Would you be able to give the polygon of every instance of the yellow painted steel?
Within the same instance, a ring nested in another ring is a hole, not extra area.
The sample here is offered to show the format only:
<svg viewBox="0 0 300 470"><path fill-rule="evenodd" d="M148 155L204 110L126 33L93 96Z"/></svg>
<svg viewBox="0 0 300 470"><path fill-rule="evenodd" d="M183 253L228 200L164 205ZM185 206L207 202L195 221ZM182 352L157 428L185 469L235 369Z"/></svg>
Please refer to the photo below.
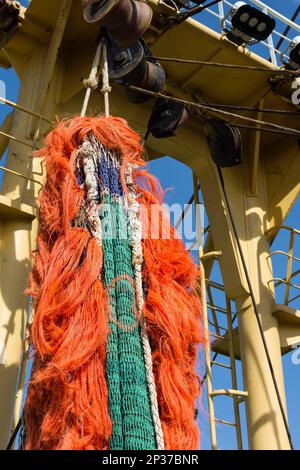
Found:
<svg viewBox="0 0 300 470"><path fill-rule="evenodd" d="M240 352L243 366L244 384L247 391L247 419L250 449L288 449L289 447L255 317L218 175L212 162L201 121L197 115L193 115L177 137L163 140L149 139L147 150L149 159L170 155L188 165L199 179L211 227L211 244L214 250L221 253L220 266L227 298L236 302L239 320ZM299 194L300 154L297 138L262 134L259 140L254 133L243 131L244 148L243 163L240 167L224 170L224 180L237 225L244 255L247 261L266 338L272 359L283 402L285 398L281 356L281 314L277 314L272 282L273 276L269 261L270 230L281 225ZM84 91L81 79L88 76L95 51L99 30L97 24L89 25L84 22L79 1L32 0L26 14L25 21L0 56L0 65L14 67L21 80L20 106L53 120L56 114L63 117L79 114L83 100ZM14 407L28 304L24 291L30 266L30 253L35 247L37 223L34 217L40 186L31 180L44 181L44 169L40 159L31 160L31 150L17 141L10 141L7 168L31 179L26 181L13 173L4 176L0 206L1 269L0 274L0 358L0 401L1 405L0 424L0 448L6 446L11 427L15 425L21 400L18 394L18 408L14 414ZM163 63L168 77L166 90L181 98L247 106L257 106L264 100L265 107L289 110L295 110L286 97L290 88L286 85L282 96L280 88L272 89L269 71L274 69L271 63L236 45L192 19L166 32L160 26L158 13L167 14L171 9L158 4L158 0L148 0L155 12L152 26L145 36L156 55L265 67L268 72L216 68L187 64ZM110 99L110 113L125 117L136 130L143 135L153 102L140 106L128 103L121 87L114 84ZM49 124L17 108L7 133L36 147L41 146L44 134L49 130ZM94 114L104 111L101 94L94 92L88 112ZM263 119L287 126L292 125L288 116L267 116ZM285 313L285 326L295 321L295 316ZM300 123L296 118L292 124L295 129L300 129ZM256 113L242 113L256 118Z"/></svg>

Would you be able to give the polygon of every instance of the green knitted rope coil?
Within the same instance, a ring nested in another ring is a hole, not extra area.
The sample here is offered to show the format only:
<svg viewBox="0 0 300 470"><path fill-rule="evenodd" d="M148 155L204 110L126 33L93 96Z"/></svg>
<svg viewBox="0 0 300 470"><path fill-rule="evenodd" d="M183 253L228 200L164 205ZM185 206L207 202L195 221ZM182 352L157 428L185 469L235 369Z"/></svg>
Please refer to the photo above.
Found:
<svg viewBox="0 0 300 470"><path fill-rule="evenodd" d="M123 428L122 424L121 395L120 373L119 360L119 352L118 329L117 324L111 320L110 323L110 332L107 347L106 370L108 386L108 394L110 413L113 425L112 434L110 440L110 448L113 450L124 450ZM101 215L103 218L102 222L103 238L104 272L104 280L106 287L111 285L109 292L111 315L112 318L117 319L116 285L112 284L115 278L114 251L112 236L112 222L109 207L110 196L107 196Z"/></svg>
<svg viewBox="0 0 300 470"><path fill-rule="evenodd" d="M140 333L140 328L137 323L137 315L134 308L135 302L135 294L133 277L132 256L130 241L127 230L127 220L123 210L118 202L111 201L110 196L106 196L106 203L102 212L105 282L107 286L119 278L109 290L111 307L110 333L107 350L107 371L110 411L113 422L113 432L111 437L110 446L112 450L118 450L123 443L123 450L156 450L156 445L155 433L148 390L141 338ZM112 233L112 224L115 228L115 233ZM123 277L131 278L132 282ZM117 375L119 371L119 379Z"/></svg>

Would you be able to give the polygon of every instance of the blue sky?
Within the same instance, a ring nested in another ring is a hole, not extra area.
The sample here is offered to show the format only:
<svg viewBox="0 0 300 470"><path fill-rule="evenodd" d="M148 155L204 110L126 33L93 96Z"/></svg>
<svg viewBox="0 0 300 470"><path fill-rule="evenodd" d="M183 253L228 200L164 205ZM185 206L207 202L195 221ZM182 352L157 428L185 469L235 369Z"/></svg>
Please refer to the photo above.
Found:
<svg viewBox="0 0 300 470"><path fill-rule="evenodd" d="M168 204L176 203L185 204L191 195L192 191L192 174L190 169L169 157L149 163L150 170L160 179L163 188L171 188L166 194L166 200ZM298 402L300 394L300 366L292 365L291 356L289 355L283 358L285 374L290 425L296 448L300 449L300 408ZM0 79L6 83L6 94L8 99L16 101L18 96L19 82L13 70L7 70L0 69ZM265 0L265 3L290 18L299 2L295 0ZM218 440L220 449L234 449L236 445L233 429L224 428L221 424L218 428ZM206 405L206 394L203 398L203 410L200 415L202 438L202 448L209 449L209 432ZM232 413L231 400L227 398L216 399L216 413L218 417L225 419L232 420ZM216 369L214 373L214 388L225 388L230 385L229 380L229 371L220 371ZM300 229L299 217L300 205L299 200L288 217L286 224ZM197 19L216 29L218 25L211 15L199 15ZM0 104L0 122L11 109ZM287 240L282 236L274 245L274 249L280 247ZM280 272L283 267L281 258L275 264L275 271ZM220 280L220 274L215 270L215 279ZM240 364L238 364L239 381L241 382ZM20 3L25 4L29 3L24 0ZM203 357L199 360L203 365ZM226 358L222 358L222 362L226 362ZM243 405L241 414L244 415ZM6 160L2 157L2 164ZM244 436L247 433L244 428Z"/></svg>

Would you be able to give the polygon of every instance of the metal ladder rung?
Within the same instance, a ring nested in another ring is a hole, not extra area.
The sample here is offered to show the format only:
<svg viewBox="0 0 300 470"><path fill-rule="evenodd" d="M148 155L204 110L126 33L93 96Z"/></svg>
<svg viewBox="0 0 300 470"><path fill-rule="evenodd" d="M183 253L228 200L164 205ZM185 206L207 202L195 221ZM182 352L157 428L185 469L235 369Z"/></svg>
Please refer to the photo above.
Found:
<svg viewBox="0 0 300 470"><path fill-rule="evenodd" d="M215 290L219 290L223 292L224 292L224 286L221 284L214 281L209 280L211 279L205 278L205 280L207 284L208 285L212 288L217 289Z"/></svg>
<svg viewBox="0 0 300 470"><path fill-rule="evenodd" d="M208 259L213 258L217 258L221 256L222 256L222 251L212 251L214 252L209 252L204 254L201 258L201 260L202 262Z"/></svg>
<svg viewBox="0 0 300 470"><path fill-rule="evenodd" d="M225 328L218 325L214 324L211 322L209 322L210 326L213 326L214 327L216 332L218 333L215 333L221 336L226 336L228 330L225 329Z"/></svg>
<svg viewBox="0 0 300 470"><path fill-rule="evenodd" d="M212 332L209 332L209 335L217 339L224 340L224 341L228 341L228 338L224 337L225 336L218 335Z"/></svg>
<svg viewBox="0 0 300 470"><path fill-rule="evenodd" d="M2 131L0 131L0 135L14 141L24 145L25 146L32 148L30 149L35 149L35 147L31 144L22 139L19 138L6 133Z"/></svg>
<svg viewBox="0 0 300 470"><path fill-rule="evenodd" d="M212 306L211 304L207 304L207 308L209 309L220 313L227 314L227 313L226 309L225 309L221 307Z"/></svg>
<svg viewBox="0 0 300 470"><path fill-rule="evenodd" d="M217 418L215 418L215 422L226 425L233 427L236 427L236 424L231 422L227 421Z"/></svg>
<svg viewBox="0 0 300 470"><path fill-rule="evenodd" d="M210 394L211 397L220 396L224 395L227 396L234 398L235 397L243 397L244 399L248 396L248 392L244 391L229 389L220 389L218 390L213 390Z"/></svg>
<svg viewBox="0 0 300 470"><path fill-rule="evenodd" d="M227 333L228 332L227 328L224 327L219 325L217 322L215 323L211 320L210 319L208 323L212 326L217 330L218 329L223 331Z"/></svg>
<svg viewBox="0 0 300 470"><path fill-rule="evenodd" d="M220 363L216 361L211 361L211 364L221 367L228 369L232 369L232 367L228 365L221 363Z"/></svg>

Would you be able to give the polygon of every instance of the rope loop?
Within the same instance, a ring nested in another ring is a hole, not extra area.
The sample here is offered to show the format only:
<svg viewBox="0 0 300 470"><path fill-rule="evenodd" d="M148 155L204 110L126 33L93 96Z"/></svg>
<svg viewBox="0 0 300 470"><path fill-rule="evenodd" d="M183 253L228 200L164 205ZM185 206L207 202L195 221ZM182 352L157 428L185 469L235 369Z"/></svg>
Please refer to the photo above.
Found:
<svg viewBox="0 0 300 470"><path fill-rule="evenodd" d="M101 93L105 94L106 93L110 93L112 91L112 87L108 85L105 84L101 89Z"/></svg>
<svg viewBox="0 0 300 470"><path fill-rule="evenodd" d="M88 89L89 87L92 90L98 89L97 88L99 84L99 77L97 76L92 76L94 77L90 77L87 79L83 79L82 84L83 82L84 87Z"/></svg>
<svg viewBox="0 0 300 470"><path fill-rule="evenodd" d="M96 52L91 71L89 77L82 80L83 84L86 89L85 97L81 113L81 117L84 117L86 114L91 94L91 92L97 89L99 85L100 69L99 71L100 66L101 56L102 54L102 85L101 92L104 97L104 102L105 116L108 117L109 115L109 94L111 93L112 89L109 83L109 74L107 52L107 43L105 37L100 40L98 44Z"/></svg>
<svg viewBox="0 0 300 470"><path fill-rule="evenodd" d="M84 101L81 113L81 117L84 117L86 114L91 94L91 92L98 88L99 82L99 69L103 44L102 39L98 44L90 74L88 78L83 80L83 84L86 88L86 92Z"/></svg>

